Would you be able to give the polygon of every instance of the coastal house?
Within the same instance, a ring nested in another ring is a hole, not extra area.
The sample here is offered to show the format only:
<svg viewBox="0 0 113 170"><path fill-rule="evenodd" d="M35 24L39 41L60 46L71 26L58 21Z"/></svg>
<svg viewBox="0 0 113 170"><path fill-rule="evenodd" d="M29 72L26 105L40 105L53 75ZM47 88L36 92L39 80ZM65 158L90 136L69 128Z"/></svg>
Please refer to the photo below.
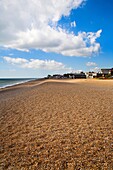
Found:
<svg viewBox="0 0 113 170"><path fill-rule="evenodd" d="M74 75L75 79L77 78L82 79L82 78L86 79L86 74L83 72L79 73L75 73Z"/></svg>
<svg viewBox="0 0 113 170"><path fill-rule="evenodd" d="M97 78L101 78L102 77L102 73L100 72L97 73Z"/></svg>
<svg viewBox="0 0 113 170"><path fill-rule="evenodd" d="M105 77L109 75L113 75L113 68L109 69L105 68L106 69L101 69L102 76Z"/></svg>
<svg viewBox="0 0 113 170"><path fill-rule="evenodd" d="M54 79L61 79L62 77L63 76L59 74L55 74L51 77Z"/></svg>
<svg viewBox="0 0 113 170"><path fill-rule="evenodd" d="M113 67L111 70L111 76L113 76Z"/></svg>
<svg viewBox="0 0 113 170"><path fill-rule="evenodd" d="M86 75L87 78L96 78L97 77L97 73L92 71L93 72L89 71L91 72L87 72Z"/></svg>
<svg viewBox="0 0 113 170"><path fill-rule="evenodd" d="M66 73L68 74L64 74L63 77L64 79L68 78L66 79L73 79L74 77L74 73Z"/></svg>
<svg viewBox="0 0 113 170"><path fill-rule="evenodd" d="M63 75L64 78L75 79L86 78L86 76L84 72L79 72L81 73L68 73Z"/></svg>

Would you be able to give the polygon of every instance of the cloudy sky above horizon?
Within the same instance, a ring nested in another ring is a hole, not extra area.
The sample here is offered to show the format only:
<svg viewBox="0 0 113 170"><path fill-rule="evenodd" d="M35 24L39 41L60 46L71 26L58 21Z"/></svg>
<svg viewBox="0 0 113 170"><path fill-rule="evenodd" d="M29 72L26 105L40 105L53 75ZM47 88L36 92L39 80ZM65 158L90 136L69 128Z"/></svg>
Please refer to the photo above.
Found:
<svg viewBox="0 0 113 170"><path fill-rule="evenodd" d="M6 0L1 0L0 3L0 71L0 77L42 77L50 74L72 72L83 70L84 71L97 71L101 68L107 68L113 67L113 24L112 20L113 16L113 4L112 0L105 2L102 0L46 0L19 0L21 1L16 0L12 1Z"/></svg>

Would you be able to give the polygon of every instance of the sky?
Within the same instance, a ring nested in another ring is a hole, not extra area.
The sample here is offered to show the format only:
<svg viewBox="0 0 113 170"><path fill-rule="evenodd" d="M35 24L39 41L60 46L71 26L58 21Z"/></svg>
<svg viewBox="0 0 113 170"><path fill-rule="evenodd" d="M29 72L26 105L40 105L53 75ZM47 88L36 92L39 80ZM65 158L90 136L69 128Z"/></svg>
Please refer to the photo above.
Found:
<svg viewBox="0 0 113 170"><path fill-rule="evenodd" d="M94 71L98 72L102 68L113 68L113 0L109 0L105 1L101 0L29 0L15 0L11 1L7 0L0 0L0 78L38 78L47 76L49 74L62 74L71 72L90 71Z"/></svg>

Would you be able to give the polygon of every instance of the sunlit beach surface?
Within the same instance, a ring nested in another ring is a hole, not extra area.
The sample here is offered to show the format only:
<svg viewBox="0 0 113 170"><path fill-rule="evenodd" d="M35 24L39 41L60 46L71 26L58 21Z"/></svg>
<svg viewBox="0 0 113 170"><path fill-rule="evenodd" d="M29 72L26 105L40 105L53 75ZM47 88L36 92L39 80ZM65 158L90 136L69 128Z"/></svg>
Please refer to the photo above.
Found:
<svg viewBox="0 0 113 170"><path fill-rule="evenodd" d="M14 86L0 89L0 169L3 170L7 169L10 170L26 170L30 169L35 170L95 170L101 169L106 170L112 170L113 164L112 153L113 153L112 130L113 126L112 122L113 118L113 80L76 79L74 80L37 80Z"/></svg>

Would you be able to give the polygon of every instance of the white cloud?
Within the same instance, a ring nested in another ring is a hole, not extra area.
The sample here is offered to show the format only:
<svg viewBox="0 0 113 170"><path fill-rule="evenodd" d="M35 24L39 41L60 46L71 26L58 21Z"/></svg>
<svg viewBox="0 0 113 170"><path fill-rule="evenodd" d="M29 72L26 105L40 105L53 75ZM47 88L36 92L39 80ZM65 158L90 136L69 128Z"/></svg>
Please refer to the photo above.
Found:
<svg viewBox="0 0 113 170"><path fill-rule="evenodd" d="M76 22L74 21L72 22L71 23L71 27L76 27Z"/></svg>
<svg viewBox="0 0 113 170"><path fill-rule="evenodd" d="M92 73L92 71L95 72L100 72L102 70L98 67L93 67L89 69Z"/></svg>
<svg viewBox="0 0 113 170"><path fill-rule="evenodd" d="M13 58L6 56L5 56L2 58L8 62L8 63L15 64L21 64L19 65L24 64L28 62L28 60L21 58Z"/></svg>
<svg viewBox="0 0 113 170"><path fill-rule="evenodd" d="M96 66L98 65L94 62L88 62L87 61L86 66L90 67L91 66Z"/></svg>
<svg viewBox="0 0 113 170"><path fill-rule="evenodd" d="M23 68L39 69L52 70L60 70L69 71L73 70L71 68L67 68L63 63L52 60L45 60L33 59L27 60L23 58L13 58L6 56L4 56L3 59L7 62L11 64L19 66Z"/></svg>
<svg viewBox="0 0 113 170"><path fill-rule="evenodd" d="M94 66L93 71L98 72L102 71L101 70L99 67L95 67Z"/></svg>
<svg viewBox="0 0 113 170"><path fill-rule="evenodd" d="M85 33L87 32L80 32L75 35L73 33L69 33L65 30L59 27L58 26L58 22L62 16L69 16L71 10L79 7L82 3L87 0L56 0L58 1L51 0L47 1L43 0L18 0L11 1L7 0L0 0L0 12L1 10L0 19L0 46L5 47L18 49L27 51L31 49L38 49L42 50L46 52L54 52L62 54L68 56L90 56L94 53L98 53L100 48L100 44L96 42L96 39L100 37L102 30L97 31L96 33L91 32ZM74 21L73 26L77 25Z"/></svg>
<svg viewBox="0 0 113 170"><path fill-rule="evenodd" d="M99 30L95 33L89 32L88 37L90 41L91 44L94 44L95 43L97 38L99 38L102 31L103 30Z"/></svg>

